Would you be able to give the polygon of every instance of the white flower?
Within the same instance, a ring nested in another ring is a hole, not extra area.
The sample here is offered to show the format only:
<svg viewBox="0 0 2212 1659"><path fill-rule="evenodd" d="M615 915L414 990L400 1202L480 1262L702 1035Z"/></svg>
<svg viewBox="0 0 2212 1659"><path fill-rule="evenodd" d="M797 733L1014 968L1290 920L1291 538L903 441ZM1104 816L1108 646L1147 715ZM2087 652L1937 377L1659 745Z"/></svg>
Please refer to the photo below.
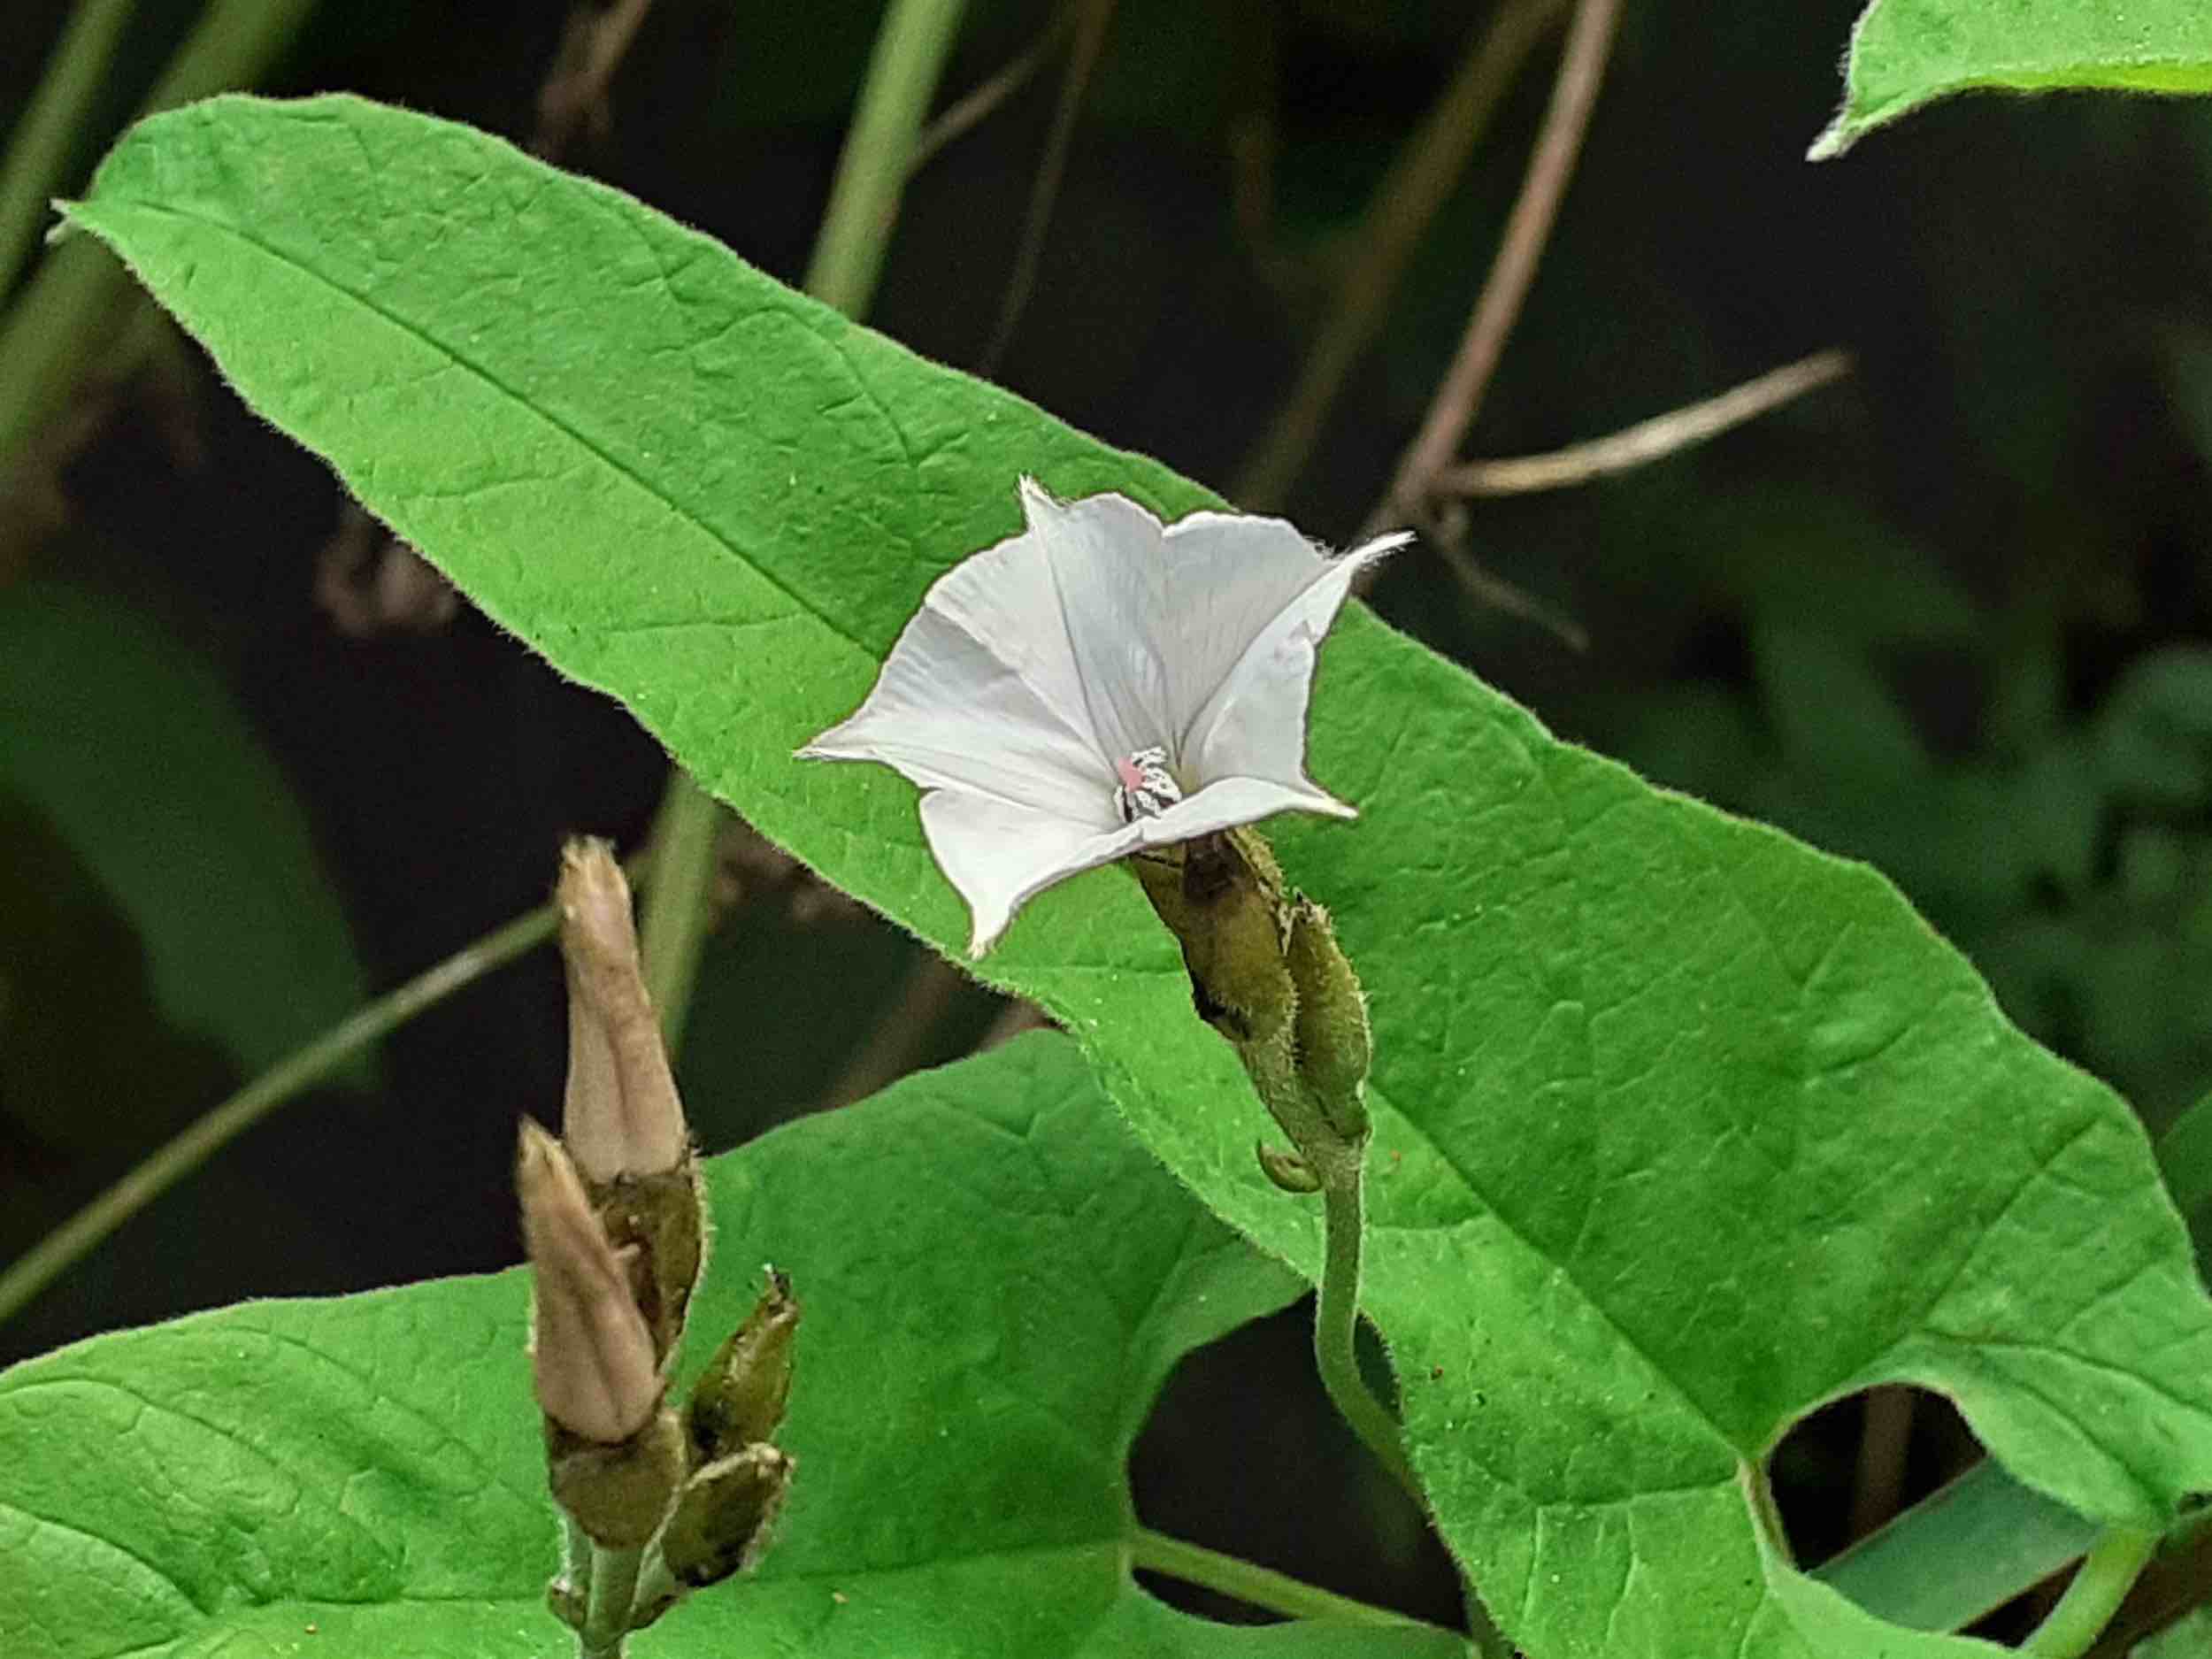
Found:
<svg viewBox="0 0 2212 1659"><path fill-rule="evenodd" d="M1019 484L1026 529L957 565L931 588L859 710L798 752L803 757L882 761L922 788L921 823L934 857L972 910L972 954L987 951L1024 903L1049 885L1145 848L1173 843L1293 809L1350 818L1356 810L1317 787L1303 772L1306 715L1317 650L1360 567L1411 538L1394 534L1331 559L1284 520L1206 511L1168 526L1121 495L1102 494L1063 504L1025 477Z"/></svg>

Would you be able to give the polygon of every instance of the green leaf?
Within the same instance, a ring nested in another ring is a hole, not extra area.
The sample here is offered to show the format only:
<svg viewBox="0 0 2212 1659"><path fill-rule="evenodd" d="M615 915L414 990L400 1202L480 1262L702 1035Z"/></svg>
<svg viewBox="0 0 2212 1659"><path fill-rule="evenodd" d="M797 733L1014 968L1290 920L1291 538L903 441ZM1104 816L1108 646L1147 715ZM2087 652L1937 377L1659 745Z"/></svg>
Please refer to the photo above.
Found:
<svg viewBox="0 0 2212 1659"><path fill-rule="evenodd" d="M2200 1257L2212 1260L2212 1094L2206 1094L2184 1111L2160 1137L2156 1148L2161 1169L2174 1199L2197 1241Z"/></svg>
<svg viewBox="0 0 2212 1659"><path fill-rule="evenodd" d="M1837 157L1866 133L1939 97L1975 88L2033 91L2083 88L2172 94L2212 91L2212 14L2197 0L1872 0L1854 27L1848 53L1843 107L1810 148L1809 159Z"/></svg>
<svg viewBox="0 0 2212 1659"><path fill-rule="evenodd" d="M1762 1460L1793 1421L1824 1400L1886 1379L1945 1391L2016 1476L2098 1521L2158 1525L2212 1475L2212 1316L2140 1128L2122 1102L2011 1028L1973 973L1877 874L1642 783L1356 609L1325 650L1311 724L1315 776L1362 807L1356 826L1280 821L1272 833L1292 879L1329 903L1371 994L1378 1039L1369 1308L1395 1350L1411 1453L1447 1536L1509 1631L1533 1655L1963 1655L1971 1646L1883 1628L1794 1571L1763 1523ZM112 243L266 416L311 446L490 613L572 676L620 696L703 783L828 877L953 955L967 919L922 843L912 787L879 768L798 764L791 751L856 704L928 584L955 560L1016 530L1018 472L1065 495L1116 488L1172 514L1208 503L1204 491L833 315L616 192L557 174L481 134L344 98L280 104L230 98L142 125L111 157L74 219ZM1250 1150L1265 1121L1227 1048L1194 1015L1178 954L1125 872L1106 869L1046 893L979 968L1061 1018L1144 1141L1217 1212L1310 1272L1319 1257L1316 1216L1265 1181Z"/></svg>
<svg viewBox="0 0 2212 1659"><path fill-rule="evenodd" d="M133 610L90 590L43 580L16 584L0 595L0 787L40 810L137 927L156 1002L177 1030L219 1041L248 1073L261 1071L356 1008L365 995L348 929L288 787L207 661Z"/></svg>
<svg viewBox="0 0 2212 1659"><path fill-rule="evenodd" d="M2159 1634L2136 1645L2132 1651L2132 1659L2200 1659L2212 1649L2212 1609L2200 1608L2189 1613Z"/></svg>
<svg viewBox="0 0 2212 1659"><path fill-rule="evenodd" d="M1168 1609L1133 1584L1126 1455L1168 1371L1185 1351L1291 1299L1297 1283L1202 1211L1125 1133L1064 1039L1040 1033L980 1059L912 1079L859 1107L791 1125L708 1166L717 1249L691 1319L690 1371L750 1305L765 1260L790 1273L804 1309L792 1409L780 1441L800 1460L792 1501L756 1574L690 1600L634 1645L641 1658L757 1652L958 1659L1089 1655L1290 1659L1347 1640L1340 1623L1233 1632ZM421 1654L541 1659L569 1642L541 1601L558 1550L526 1356L527 1283L519 1271L331 1300L261 1302L84 1342L0 1373L0 1624L12 1653L57 1659L311 1653L330 1659ZM1360 1649L1390 1659L1443 1659L1465 1645L1448 1632L1361 1625Z"/></svg>

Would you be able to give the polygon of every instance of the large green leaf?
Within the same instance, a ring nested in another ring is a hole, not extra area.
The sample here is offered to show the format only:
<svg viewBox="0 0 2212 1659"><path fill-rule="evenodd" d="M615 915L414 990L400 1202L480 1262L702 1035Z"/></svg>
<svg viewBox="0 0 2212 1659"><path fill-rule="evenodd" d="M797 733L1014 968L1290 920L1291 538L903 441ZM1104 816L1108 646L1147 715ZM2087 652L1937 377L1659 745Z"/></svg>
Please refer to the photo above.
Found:
<svg viewBox="0 0 2212 1659"><path fill-rule="evenodd" d="M1794 1571L1761 1520L1763 1456L1811 1406L1882 1379L1945 1390L2017 1476L2097 1520L2155 1525L2212 1476L2212 1317L2139 1127L2121 1101L2010 1027L1972 972L1877 874L1647 786L1618 765L1551 738L1527 712L1356 610L1325 651L1312 720L1315 775L1363 810L1356 826L1281 822L1277 846L1292 877L1330 903L1371 991L1379 1047L1370 1307L1396 1350L1410 1448L1445 1532L1509 1631L1534 1655L1956 1655L1968 1645L1886 1630ZM1173 513L1208 501L1202 490L834 316L614 191L560 176L478 133L342 98L281 105L233 98L150 121L124 141L73 217L114 244L265 415L312 447L494 616L572 675L621 696L704 783L827 875L950 953L966 938L964 913L922 844L912 788L881 769L797 764L792 749L856 704L925 588L948 565L1018 526L1013 479L1025 470L1063 495L1117 488ZM1250 1151L1263 1118L1227 1048L1194 1016L1177 952L1123 871L1103 870L1046 894L982 966L1061 1017L1144 1140L1219 1213L1310 1271L1317 1262L1317 1217L1263 1179Z"/></svg>
<svg viewBox="0 0 2212 1659"><path fill-rule="evenodd" d="M1871 0L1851 34L1843 107L1811 147L1814 160L1840 154L1865 134L1934 99L1962 90L1995 88L2029 92L2086 87L2159 93L2199 93L2212 90L2212 12L2199 0Z"/></svg>
<svg viewBox="0 0 2212 1659"><path fill-rule="evenodd" d="M755 1576L695 1598L634 1644L642 1656L749 1653L953 1658L1318 1656L1342 1624L1233 1631L1171 1611L1132 1583L1126 1454L1167 1371L1186 1350L1290 1299L1296 1281L1203 1213L1127 1134L1064 1039L1040 1034L987 1057L912 1079L864 1106L795 1124L710 1164L716 1260L693 1313L694 1363L742 1315L767 1259L791 1274L805 1307L795 1391L783 1440L801 1467L775 1545ZM541 1601L558 1551L525 1351L526 1281L512 1272L331 1300L260 1302L81 1343L0 1373L0 1625L11 1659L265 1654L539 1659L568 1640ZM1428 1626L1368 1627L1359 1643L1385 1659L1443 1659L1465 1644Z"/></svg>
<svg viewBox="0 0 2212 1659"><path fill-rule="evenodd" d="M201 656L127 607L87 588L45 580L18 583L0 595L0 786L42 811L138 930L156 1002L180 1031L220 1041L245 1071L260 1071L358 1005L364 993L348 930L291 792L213 669ZM42 1109L81 1115L81 1100Z"/></svg>

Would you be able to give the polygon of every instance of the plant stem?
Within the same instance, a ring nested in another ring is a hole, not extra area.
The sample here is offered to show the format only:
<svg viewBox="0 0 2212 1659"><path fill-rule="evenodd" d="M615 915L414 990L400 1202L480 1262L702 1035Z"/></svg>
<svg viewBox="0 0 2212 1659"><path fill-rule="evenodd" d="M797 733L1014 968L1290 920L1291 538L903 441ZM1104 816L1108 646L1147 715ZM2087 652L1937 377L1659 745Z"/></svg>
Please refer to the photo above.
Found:
<svg viewBox="0 0 2212 1659"><path fill-rule="evenodd" d="M2158 1547L2157 1533L2115 1527L2106 1532L2090 1550L2056 1606L2022 1645L2020 1652L2043 1659L2077 1659L2090 1649Z"/></svg>
<svg viewBox="0 0 2212 1659"><path fill-rule="evenodd" d="M1330 411L1348 376L1380 330L1400 280L1435 216L1451 195L1498 106L1540 36L1562 10L1561 0L1517 0L1500 10L1470 48L1454 78L1396 158L1367 208L1356 239L1356 255L1335 287L1327 315L1306 354L1293 394L1238 470L1228 494L1249 511L1278 509L1318 442Z"/></svg>
<svg viewBox="0 0 2212 1659"><path fill-rule="evenodd" d="M296 1093L339 1071L352 1056L420 1012L550 937L557 925L557 910L549 902L518 917L351 1015L288 1056L161 1147L0 1274L0 1321L4 1321L131 1217L204 1162L210 1156Z"/></svg>
<svg viewBox="0 0 2212 1659"><path fill-rule="evenodd" d="M19 118L0 169L0 300L10 292L36 238L50 197L59 187L72 149L104 79L116 42L130 13L132 0L79 0L56 43L33 99Z"/></svg>
<svg viewBox="0 0 2212 1659"><path fill-rule="evenodd" d="M1678 408L1603 437L1540 455L1470 461L1445 470L1435 480L1440 490L1472 495L1504 495L1568 488L1640 467L1703 442L1849 373L1850 361L1846 353L1832 348L1786 365L1708 400Z"/></svg>
<svg viewBox="0 0 2212 1659"><path fill-rule="evenodd" d="M965 0L893 0L879 30L804 284L807 293L853 318L862 315L872 301L924 114L933 95Z"/></svg>
<svg viewBox="0 0 2212 1659"><path fill-rule="evenodd" d="M1618 14L1619 0L1578 0L1549 106L1500 246L1455 357L1415 440L1409 444L1372 523L1376 526L1404 516L1425 518L1426 502L1437 475L1448 466L1476 414L1526 295L1576 160L1608 57Z"/></svg>
<svg viewBox="0 0 2212 1659"><path fill-rule="evenodd" d="M1055 203L1058 194L1081 104L1096 67L1118 0L1076 0L1076 30L1047 143L1033 186L1017 257L990 339L979 360L977 373L987 379L996 375L1032 295Z"/></svg>
<svg viewBox="0 0 2212 1659"><path fill-rule="evenodd" d="M942 111L918 134L907 166L910 178L926 165L937 153L987 119L1018 91L1036 72L1076 18L1077 7L1072 0L1060 6L1034 39L1012 61Z"/></svg>
<svg viewBox="0 0 2212 1659"><path fill-rule="evenodd" d="M121 262L89 236L77 236L51 250L0 326L0 472L4 472L65 402L106 329L112 308L129 300L134 293ZM171 60L141 111L145 114L255 81L288 42L313 4L313 0L216 0Z"/></svg>
<svg viewBox="0 0 2212 1659"><path fill-rule="evenodd" d="M641 1547L613 1548L594 1543L591 1547L591 1565L585 1626L577 1638L580 1659L621 1659L645 1549Z"/></svg>
<svg viewBox="0 0 2212 1659"><path fill-rule="evenodd" d="M1248 1562L1142 1527L1136 1527L1129 1541L1132 1565L1213 1590L1251 1606L1300 1619L1327 1619L1398 1628L1424 1623L1405 1615L1351 1599Z"/></svg>
<svg viewBox="0 0 2212 1659"><path fill-rule="evenodd" d="M933 99L965 0L893 0L881 24L842 152L804 284L807 293L855 319L864 313L873 296L925 113ZM718 805L680 766L671 772L656 826L656 878L643 917L644 972L672 1056L678 1048L709 927Z"/></svg>
<svg viewBox="0 0 2212 1659"><path fill-rule="evenodd" d="M1398 1424L1370 1390L1357 1363L1356 1336L1363 1249L1363 1157L1326 1160L1321 1168L1325 1216L1325 1256L1315 1314L1315 1353L1323 1385L1343 1418L1400 1485L1426 1508L1421 1488L1403 1450Z"/></svg>
<svg viewBox="0 0 2212 1659"><path fill-rule="evenodd" d="M721 809L680 766L672 764L649 841L655 876L641 904L641 954L642 976L659 1018L664 1047L672 1061L679 1055L705 940L712 928L714 860Z"/></svg>

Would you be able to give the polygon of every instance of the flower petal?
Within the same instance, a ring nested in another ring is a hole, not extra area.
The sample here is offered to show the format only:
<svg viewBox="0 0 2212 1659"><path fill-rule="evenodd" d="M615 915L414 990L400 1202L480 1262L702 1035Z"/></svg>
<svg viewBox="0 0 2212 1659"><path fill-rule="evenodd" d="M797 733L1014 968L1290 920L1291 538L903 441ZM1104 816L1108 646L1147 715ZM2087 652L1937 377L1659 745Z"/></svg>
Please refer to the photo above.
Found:
<svg viewBox="0 0 2212 1659"><path fill-rule="evenodd" d="M1265 623L1196 711L1183 738L1185 767L1203 781L1245 778L1270 781L1295 795L1333 801L1312 783L1303 769L1308 709L1318 645L1347 596L1352 579L1363 565L1407 542L1410 534L1401 533L1379 539L1320 566L1317 577Z"/></svg>
<svg viewBox="0 0 2212 1659"><path fill-rule="evenodd" d="M1283 810L1298 810L1345 818L1356 818L1356 809L1310 784L1288 786L1278 781L1250 777L1233 777L1214 781L1161 813L1135 820L1145 846L1158 846L1187 840L1216 831L1258 821Z"/></svg>
<svg viewBox="0 0 2212 1659"><path fill-rule="evenodd" d="M936 589L903 631L861 710L798 751L803 758L880 760L924 789L954 789L1066 818L1089 831L1110 829L1119 822L1112 805L1113 771L1087 732L1075 730L1034 683L1002 657L993 641L979 640L937 603ZM1064 635L1056 610L1033 631ZM992 556L985 554L958 568L956 578Z"/></svg>
<svg viewBox="0 0 2212 1659"><path fill-rule="evenodd" d="M642 1426L660 1402L664 1387L647 1326L633 1296L626 1268L589 1204L576 1171L560 1144L526 1118L519 1127L517 1182L526 1249L533 1266L533 1360L536 1393L546 1414L585 1439L611 1444L626 1440Z"/></svg>
<svg viewBox="0 0 2212 1659"><path fill-rule="evenodd" d="M1159 618L1165 608L1164 528L1159 519L1126 497L1110 492L1062 503L1025 476L1018 485L1029 532L1055 586L1070 649L1090 720L1110 759L1172 741L1180 722L1171 693L1171 671L1165 658L1175 636L1160 629Z"/></svg>
<svg viewBox="0 0 2212 1659"><path fill-rule="evenodd" d="M1105 494L1063 503L1025 478L1021 488L1025 514L1058 580L1071 647L1096 728L1112 757L1164 741L1178 764L1207 778L1187 743L1198 718L1259 638L1317 582L1338 580L1337 598L1320 619L1323 630L1358 565L1410 539L1404 535L1386 538L1341 559L1332 559L1286 520L1203 511L1165 527L1145 509L1118 495Z"/></svg>
<svg viewBox="0 0 2212 1659"><path fill-rule="evenodd" d="M1044 888L1065 878L1113 861L1139 846L1145 833L1141 826L1119 826L1104 832L1093 831L1056 814L1030 810L999 799L955 789L939 789L924 795L919 808L922 825L936 862L970 906L972 920L971 955L979 956L990 949L1022 905Z"/></svg>

